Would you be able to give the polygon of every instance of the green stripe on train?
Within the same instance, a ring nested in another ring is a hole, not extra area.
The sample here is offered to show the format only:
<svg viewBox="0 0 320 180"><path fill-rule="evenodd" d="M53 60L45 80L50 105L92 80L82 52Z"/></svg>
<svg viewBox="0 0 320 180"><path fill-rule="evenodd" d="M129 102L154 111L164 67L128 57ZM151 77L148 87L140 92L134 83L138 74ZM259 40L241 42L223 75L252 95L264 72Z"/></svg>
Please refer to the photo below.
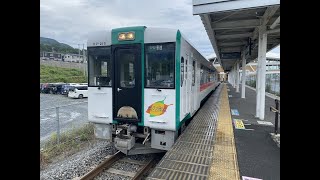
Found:
<svg viewBox="0 0 320 180"><path fill-rule="evenodd" d="M177 131L180 127L181 126L180 121L180 82L180 66L181 62L180 58L181 42L181 34L179 30L177 31L176 40L176 58L175 56L176 60L176 86L175 84L176 90L176 129Z"/></svg>
<svg viewBox="0 0 320 180"><path fill-rule="evenodd" d="M133 27L128 27L112 29L112 45L123 44L135 44L140 43L141 45L141 70L142 76L141 80L142 84L141 101L141 122L138 123L138 126L144 126L144 32L146 28L146 26L137 26ZM118 34L124 32L134 32L135 34L135 38L134 40L130 40L118 41ZM117 121L113 119L113 123L117 123Z"/></svg>
<svg viewBox="0 0 320 180"><path fill-rule="evenodd" d="M144 53L145 55L144 48L144 38L143 41L141 44L141 67L142 65L141 70L142 75L141 78L141 84L142 88L141 99L142 104L140 105L142 106L141 109L142 111L141 116L141 120L138 124L138 126L144 126L144 77L145 79L144 70L144 57L145 59Z"/></svg>

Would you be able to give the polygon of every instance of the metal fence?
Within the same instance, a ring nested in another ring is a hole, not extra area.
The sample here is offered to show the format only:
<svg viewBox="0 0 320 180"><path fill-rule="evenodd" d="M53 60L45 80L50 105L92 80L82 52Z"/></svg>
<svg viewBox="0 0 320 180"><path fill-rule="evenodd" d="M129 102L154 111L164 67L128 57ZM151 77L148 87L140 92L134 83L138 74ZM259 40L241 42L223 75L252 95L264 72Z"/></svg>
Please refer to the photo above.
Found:
<svg viewBox="0 0 320 180"><path fill-rule="evenodd" d="M280 97L280 73L269 73L271 74L266 74L266 84L265 88L266 92L273 94ZM251 87L256 88L256 74L250 74L246 76L246 84Z"/></svg>
<svg viewBox="0 0 320 180"><path fill-rule="evenodd" d="M48 141L51 139L56 139L58 145L60 142L62 132L63 133L83 126L88 123L87 99L83 99L69 100L67 98L57 101L53 103L53 96L57 97L61 95L50 95L52 96L48 99L50 100L42 101L42 103L50 107L41 108L40 111L40 148Z"/></svg>
<svg viewBox="0 0 320 180"><path fill-rule="evenodd" d="M280 97L280 73L269 73L271 74L266 74L266 92L273 94ZM273 112L275 113L275 131L276 135L278 133L278 129L280 129L280 99L275 99L275 106L269 109ZM250 75L246 75L246 85L256 88L256 74L248 74Z"/></svg>

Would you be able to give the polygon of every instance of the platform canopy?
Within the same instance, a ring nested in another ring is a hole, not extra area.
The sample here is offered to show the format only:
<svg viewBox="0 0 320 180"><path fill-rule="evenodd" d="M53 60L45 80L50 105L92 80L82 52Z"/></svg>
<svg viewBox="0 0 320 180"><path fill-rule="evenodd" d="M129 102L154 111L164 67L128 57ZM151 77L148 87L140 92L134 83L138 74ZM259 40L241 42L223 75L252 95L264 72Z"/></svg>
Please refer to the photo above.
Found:
<svg viewBox="0 0 320 180"><path fill-rule="evenodd" d="M200 16L208 35L219 62L225 71L230 71L237 60L240 60L243 53L246 55L246 62L248 63L258 57L258 47L259 27L266 27L267 39L267 52L274 48L280 44L280 0L193 0L193 14Z"/></svg>

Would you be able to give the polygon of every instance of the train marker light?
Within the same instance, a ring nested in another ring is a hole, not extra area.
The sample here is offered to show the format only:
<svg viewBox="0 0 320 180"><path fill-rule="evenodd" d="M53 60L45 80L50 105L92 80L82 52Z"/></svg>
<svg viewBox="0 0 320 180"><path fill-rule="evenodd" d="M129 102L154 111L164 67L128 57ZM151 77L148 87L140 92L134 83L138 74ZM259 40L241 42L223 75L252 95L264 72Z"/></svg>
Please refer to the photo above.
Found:
<svg viewBox="0 0 320 180"><path fill-rule="evenodd" d="M134 32L130 32L126 34L126 39L129 40L134 40L135 39L135 35Z"/></svg>
<svg viewBox="0 0 320 180"><path fill-rule="evenodd" d="M135 38L135 33L133 32L126 32L122 33L119 33L118 35L118 39L119 41L128 40L134 40Z"/></svg>
<svg viewBox="0 0 320 180"><path fill-rule="evenodd" d="M126 36L125 33L119 33L118 38L119 42L121 40L125 40Z"/></svg>

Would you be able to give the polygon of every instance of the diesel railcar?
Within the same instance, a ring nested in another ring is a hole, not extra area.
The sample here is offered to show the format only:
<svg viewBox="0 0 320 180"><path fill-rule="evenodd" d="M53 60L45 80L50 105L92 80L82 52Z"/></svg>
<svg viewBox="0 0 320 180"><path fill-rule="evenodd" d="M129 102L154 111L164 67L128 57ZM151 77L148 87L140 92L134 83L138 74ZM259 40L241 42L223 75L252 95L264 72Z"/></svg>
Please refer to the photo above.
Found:
<svg viewBox="0 0 320 180"><path fill-rule="evenodd" d="M141 26L127 27L97 32L90 34L87 44L88 56L88 119L95 124L95 134L97 138L113 141L115 148L126 154L141 154L162 152L170 149L179 135L184 129L187 122L191 119L205 99L218 85L218 74L212 63L207 60L198 52L178 29L157 28Z"/></svg>

